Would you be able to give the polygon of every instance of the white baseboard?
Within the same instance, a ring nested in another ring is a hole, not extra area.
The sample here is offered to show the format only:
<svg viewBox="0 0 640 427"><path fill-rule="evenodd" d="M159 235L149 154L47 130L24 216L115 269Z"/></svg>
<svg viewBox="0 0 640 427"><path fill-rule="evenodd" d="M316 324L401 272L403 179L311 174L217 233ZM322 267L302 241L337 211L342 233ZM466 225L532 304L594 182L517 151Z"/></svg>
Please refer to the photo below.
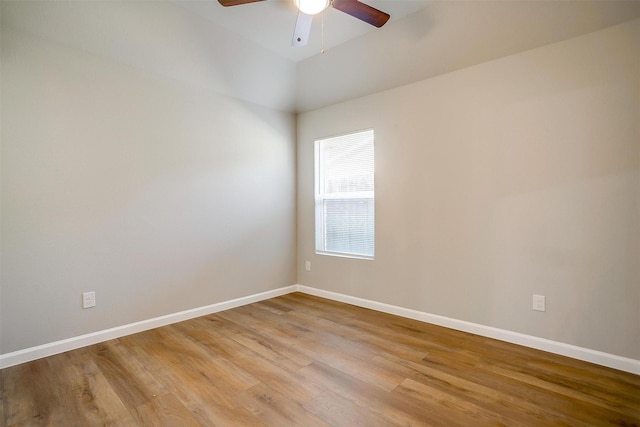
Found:
<svg viewBox="0 0 640 427"><path fill-rule="evenodd" d="M506 330L419 311L396 306L305 286L298 285L297 290L304 293L379 311L445 327L536 349L604 366L635 374L640 376L640 360L623 357L595 350Z"/></svg>
<svg viewBox="0 0 640 427"><path fill-rule="evenodd" d="M0 369L8 367L105 341L175 323L268 299L298 291L304 293L379 311L445 327L545 351L640 375L640 360L632 359L546 339L492 327L410 309L301 285L293 285L231 300L171 314L84 335L0 355Z"/></svg>
<svg viewBox="0 0 640 427"><path fill-rule="evenodd" d="M53 355L117 338L206 315L230 309L297 291L298 285L289 286L252 295L218 303L154 318L88 334L33 347L9 353L0 355L0 369L31 361Z"/></svg>

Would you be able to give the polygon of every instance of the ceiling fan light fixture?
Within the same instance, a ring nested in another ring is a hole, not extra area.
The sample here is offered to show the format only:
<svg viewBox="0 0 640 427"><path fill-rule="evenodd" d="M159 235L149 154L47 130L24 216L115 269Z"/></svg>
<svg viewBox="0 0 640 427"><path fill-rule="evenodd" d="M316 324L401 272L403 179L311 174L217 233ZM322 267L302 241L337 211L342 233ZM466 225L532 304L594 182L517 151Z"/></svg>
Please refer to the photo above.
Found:
<svg viewBox="0 0 640 427"><path fill-rule="evenodd" d="M297 7L301 12L310 15L314 15L321 12L327 8L330 4L330 0L294 0Z"/></svg>

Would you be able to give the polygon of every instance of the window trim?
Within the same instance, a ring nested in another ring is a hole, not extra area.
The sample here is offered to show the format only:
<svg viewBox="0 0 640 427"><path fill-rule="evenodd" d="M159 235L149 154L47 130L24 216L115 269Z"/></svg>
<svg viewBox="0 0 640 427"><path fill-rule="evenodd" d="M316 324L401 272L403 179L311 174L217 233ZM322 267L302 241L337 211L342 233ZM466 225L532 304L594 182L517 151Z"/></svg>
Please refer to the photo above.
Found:
<svg viewBox="0 0 640 427"><path fill-rule="evenodd" d="M314 140L314 244L315 254L345 258L368 260L375 260L375 230L376 228L375 209L375 133L373 127L360 130L337 135L318 138ZM320 148L321 142L329 139L346 137L371 131L374 145L374 189L370 191L347 192L335 193L323 193L320 191L323 180L323 171L320 167ZM319 243L318 239L320 234L324 234L326 224L325 220L321 222L319 231L318 216L318 210L325 200L355 200L353 199L371 200L373 203L373 255L368 255L355 253L331 251L318 249Z"/></svg>

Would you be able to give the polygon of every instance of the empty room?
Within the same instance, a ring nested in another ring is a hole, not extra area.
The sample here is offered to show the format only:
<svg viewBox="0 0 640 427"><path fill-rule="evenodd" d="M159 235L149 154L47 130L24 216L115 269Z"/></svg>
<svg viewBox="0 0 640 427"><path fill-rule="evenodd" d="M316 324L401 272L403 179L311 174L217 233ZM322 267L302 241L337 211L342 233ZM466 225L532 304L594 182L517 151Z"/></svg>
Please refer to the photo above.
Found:
<svg viewBox="0 0 640 427"><path fill-rule="evenodd" d="M493 426L640 426L640 1L256 0L0 0L0 426L96 426Z"/></svg>

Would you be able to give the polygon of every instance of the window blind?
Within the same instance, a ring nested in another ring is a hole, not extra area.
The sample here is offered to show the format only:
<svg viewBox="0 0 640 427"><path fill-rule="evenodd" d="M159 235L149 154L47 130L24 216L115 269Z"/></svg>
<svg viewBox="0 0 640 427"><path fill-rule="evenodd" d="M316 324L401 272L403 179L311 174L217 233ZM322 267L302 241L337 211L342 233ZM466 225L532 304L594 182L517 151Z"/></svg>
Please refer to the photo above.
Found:
<svg viewBox="0 0 640 427"><path fill-rule="evenodd" d="M316 181L315 198L316 252L322 253L373 258L375 243L375 207L374 184L374 130L367 130L351 134L317 140L315 144L315 161Z"/></svg>

